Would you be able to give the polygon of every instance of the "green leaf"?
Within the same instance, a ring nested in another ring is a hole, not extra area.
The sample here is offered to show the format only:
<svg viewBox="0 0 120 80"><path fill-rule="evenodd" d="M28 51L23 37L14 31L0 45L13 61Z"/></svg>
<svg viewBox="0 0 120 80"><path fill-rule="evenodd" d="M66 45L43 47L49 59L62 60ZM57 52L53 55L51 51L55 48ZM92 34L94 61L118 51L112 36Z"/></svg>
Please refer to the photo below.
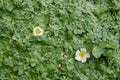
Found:
<svg viewBox="0 0 120 80"><path fill-rule="evenodd" d="M93 47L92 53L95 58L99 58L101 55L102 54L104 53L104 49L98 46L94 46L94 49Z"/></svg>
<svg viewBox="0 0 120 80"><path fill-rule="evenodd" d="M113 52L112 49L110 50L106 50L103 55L104 56L108 57L112 57Z"/></svg>

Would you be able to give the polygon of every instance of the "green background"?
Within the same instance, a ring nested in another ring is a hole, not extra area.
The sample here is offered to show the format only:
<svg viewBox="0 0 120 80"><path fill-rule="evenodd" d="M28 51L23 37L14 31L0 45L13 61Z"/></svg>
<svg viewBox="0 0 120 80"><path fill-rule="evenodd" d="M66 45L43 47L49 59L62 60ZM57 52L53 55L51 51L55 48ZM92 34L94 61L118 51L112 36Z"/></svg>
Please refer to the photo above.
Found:
<svg viewBox="0 0 120 80"><path fill-rule="evenodd" d="M120 78L120 0L0 0L0 79L2 80L6 79L11 80L119 80ZM90 54L90 58L84 63L79 62L75 60L75 53L78 49L85 47ZM44 34L41 36L33 36L33 30L36 26L40 26L44 30Z"/></svg>

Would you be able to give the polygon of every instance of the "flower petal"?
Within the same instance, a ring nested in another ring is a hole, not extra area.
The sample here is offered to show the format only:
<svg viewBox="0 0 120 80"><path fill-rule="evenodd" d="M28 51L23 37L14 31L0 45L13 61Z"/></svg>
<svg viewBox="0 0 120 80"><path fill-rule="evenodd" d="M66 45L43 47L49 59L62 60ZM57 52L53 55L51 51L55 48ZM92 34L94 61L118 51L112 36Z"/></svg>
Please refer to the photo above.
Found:
<svg viewBox="0 0 120 80"><path fill-rule="evenodd" d="M81 48L81 52L82 51L86 52L86 48Z"/></svg>
<svg viewBox="0 0 120 80"><path fill-rule="evenodd" d="M82 58L81 61L82 63L86 62L87 59L86 58Z"/></svg>
<svg viewBox="0 0 120 80"><path fill-rule="evenodd" d="M75 57L76 60L81 61L81 58L77 56L78 57Z"/></svg>
<svg viewBox="0 0 120 80"><path fill-rule="evenodd" d="M43 35L43 32L45 32L41 29L40 28L41 31L40 35Z"/></svg>
<svg viewBox="0 0 120 80"><path fill-rule="evenodd" d="M76 52L76 56L79 56L79 52L81 51L77 50Z"/></svg>

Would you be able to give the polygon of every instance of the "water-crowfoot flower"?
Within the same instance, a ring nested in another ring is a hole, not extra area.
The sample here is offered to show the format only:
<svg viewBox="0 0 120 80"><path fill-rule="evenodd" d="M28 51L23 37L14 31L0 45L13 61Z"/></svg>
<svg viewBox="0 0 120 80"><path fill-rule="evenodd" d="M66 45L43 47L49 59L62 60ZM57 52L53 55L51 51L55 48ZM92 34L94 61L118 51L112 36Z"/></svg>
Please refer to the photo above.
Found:
<svg viewBox="0 0 120 80"><path fill-rule="evenodd" d="M35 27L33 30L34 34L34 36L38 36L43 35L43 29L42 29L38 26L39 27Z"/></svg>
<svg viewBox="0 0 120 80"><path fill-rule="evenodd" d="M87 58L91 58L90 57L89 53L86 52L86 48L81 48L79 52L79 50L77 50L75 55L75 59L82 62L82 63L86 62Z"/></svg>

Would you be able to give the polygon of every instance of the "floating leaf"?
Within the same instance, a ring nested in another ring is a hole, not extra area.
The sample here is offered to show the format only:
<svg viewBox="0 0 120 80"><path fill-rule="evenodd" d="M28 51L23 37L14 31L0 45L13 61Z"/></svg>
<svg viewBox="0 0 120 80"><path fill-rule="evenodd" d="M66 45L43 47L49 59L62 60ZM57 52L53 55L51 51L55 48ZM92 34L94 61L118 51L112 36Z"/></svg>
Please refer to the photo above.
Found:
<svg viewBox="0 0 120 80"><path fill-rule="evenodd" d="M104 53L104 49L98 46L94 46L94 49L93 47L92 53L95 58L99 58L101 55L102 54Z"/></svg>

